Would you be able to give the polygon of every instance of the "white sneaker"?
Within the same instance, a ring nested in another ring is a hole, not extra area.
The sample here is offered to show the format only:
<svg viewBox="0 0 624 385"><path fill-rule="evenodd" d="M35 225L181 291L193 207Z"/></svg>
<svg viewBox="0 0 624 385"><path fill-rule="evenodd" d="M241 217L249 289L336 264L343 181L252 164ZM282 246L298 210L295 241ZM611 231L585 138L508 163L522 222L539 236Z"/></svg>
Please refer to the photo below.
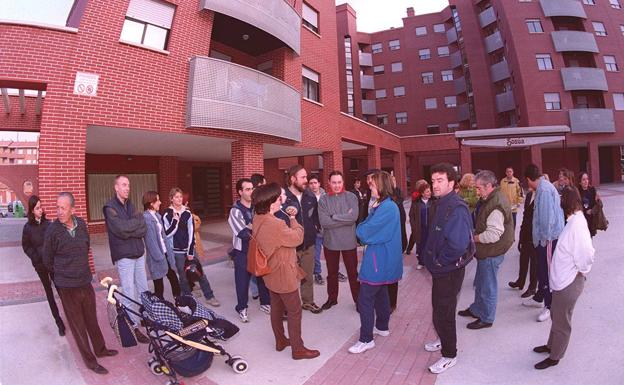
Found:
<svg viewBox="0 0 624 385"><path fill-rule="evenodd" d="M271 306L269 305L260 305L260 310L265 313L268 314L270 314L271 310Z"/></svg>
<svg viewBox="0 0 624 385"><path fill-rule="evenodd" d="M357 342L351 347L348 350L350 353L357 354L365 352L367 350L373 349L375 347L375 343L374 340L369 341L371 342L366 343L359 341Z"/></svg>
<svg viewBox="0 0 624 385"><path fill-rule="evenodd" d="M550 317L550 311L548 308L544 308L544 310L538 315L537 320L539 322L543 322L549 319Z"/></svg>
<svg viewBox="0 0 624 385"><path fill-rule="evenodd" d="M429 369L432 373L437 374L441 373L454 366L457 362L457 357L453 358L441 357L437 362L430 366L429 365Z"/></svg>
<svg viewBox="0 0 624 385"><path fill-rule="evenodd" d="M388 330L380 330L375 327L373 329L373 335L377 334L378 335L383 336L381 337L386 337L390 335L390 331Z"/></svg>
<svg viewBox="0 0 624 385"><path fill-rule="evenodd" d="M433 352L441 350L441 342L438 338L438 340L427 343L424 346L425 350L429 352Z"/></svg>
<svg viewBox="0 0 624 385"><path fill-rule="evenodd" d="M245 308L243 309L238 311L239 316L242 322L245 323L249 322L247 308Z"/></svg>
<svg viewBox="0 0 624 385"><path fill-rule="evenodd" d="M527 299L523 300L522 305L529 307L543 308L544 307L544 303L535 301L533 298L525 298Z"/></svg>

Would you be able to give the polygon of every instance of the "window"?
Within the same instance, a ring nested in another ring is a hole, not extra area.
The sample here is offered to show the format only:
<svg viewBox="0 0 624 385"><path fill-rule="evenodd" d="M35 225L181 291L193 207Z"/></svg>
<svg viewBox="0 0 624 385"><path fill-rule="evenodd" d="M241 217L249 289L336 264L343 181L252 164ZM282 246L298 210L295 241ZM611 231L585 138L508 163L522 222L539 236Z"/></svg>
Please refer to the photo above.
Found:
<svg viewBox="0 0 624 385"><path fill-rule="evenodd" d="M538 69L542 71L547 70L553 70L553 66L550 54L536 54L536 58L538 66Z"/></svg>
<svg viewBox="0 0 624 385"><path fill-rule="evenodd" d="M377 115L377 125L381 126L389 124L388 123L388 115L386 114L379 114L381 115Z"/></svg>
<svg viewBox="0 0 624 385"><path fill-rule="evenodd" d="M308 3L303 2L302 11L302 24L308 28L316 33L319 33L319 12L314 9L307 4Z"/></svg>
<svg viewBox="0 0 624 385"><path fill-rule="evenodd" d="M533 0L519 0L519 2L530 2Z"/></svg>
<svg viewBox="0 0 624 385"><path fill-rule="evenodd" d="M423 36L427 34L427 30L426 26L418 26L420 27L416 27L415 32L417 37L418 36Z"/></svg>
<svg viewBox="0 0 624 385"><path fill-rule="evenodd" d="M430 49L428 48L426 49L420 49L419 52L419 58L422 60L426 60L431 58L431 56Z"/></svg>
<svg viewBox="0 0 624 385"><path fill-rule="evenodd" d="M445 104L446 108L453 108L457 106L457 100L456 96L445 96L444 99Z"/></svg>
<svg viewBox="0 0 624 385"><path fill-rule="evenodd" d="M350 36L345 36L344 41L345 50L346 68L346 74L347 96L347 110L348 114L353 115L355 111L354 106L354 88L353 81L352 58L352 49L351 40Z"/></svg>
<svg viewBox="0 0 624 385"><path fill-rule="evenodd" d="M528 29L529 33L544 33L541 23L539 19L527 19L526 22Z"/></svg>
<svg viewBox="0 0 624 385"><path fill-rule="evenodd" d="M589 104L588 101L587 96L577 96L574 101L574 108L578 109L583 108L589 108Z"/></svg>
<svg viewBox="0 0 624 385"><path fill-rule="evenodd" d="M453 79L453 71L451 70L443 70L442 72L441 70L442 81L452 81Z"/></svg>
<svg viewBox="0 0 624 385"><path fill-rule="evenodd" d="M559 93L545 93L544 96L546 110L561 110L561 105Z"/></svg>
<svg viewBox="0 0 624 385"><path fill-rule="evenodd" d="M595 35L598 36L607 36L607 33L604 24L601 22L592 22L593 27L595 31Z"/></svg>
<svg viewBox="0 0 624 385"><path fill-rule="evenodd" d="M428 125L427 128L427 134L439 134L440 132L440 130L438 125Z"/></svg>
<svg viewBox="0 0 624 385"><path fill-rule="evenodd" d="M624 25L620 25L620 30L622 34L623 36L624 34Z"/></svg>
<svg viewBox="0 0 624 385"><path fill-rule="evenodd" d="M452 133L458 130L459 126L459 124L457 123L450 123L452 124L447 124L447 131L450 133Z"/></svg>
<svg viewBox="0 0 624 385"><path fill-rule="evenodd" d="M306 67L302 67L303 94L304 98L318 102L320 102L319 85L319 74L316 72Z"/></svg>
<svg viewBox="0 0 624 385"><path fill-rule="evenodd" d="M50 25L61 26L78 27L75 25L68 25L67 21L71 13L75 0L22 0L18 1L3 1L0 10L0 19L15 21L17 23L21 22L42 23Z"/></svg>
<svg viewBox="0 0 624 385"><path fill-rule="evenodd" d="M163 50L167 49L169 35L175 10L175 6L168 3L155 0L132 0L129 4L122 30L120 40Z"/></svg>
<svg viewBox="0 0 624 385"><path fill-rule="evenodd" d="M590 5L596 5L595 0L583 0L583 4Z"/></svg>
<svg viewBox="0 0 624 385"><path fill-rule="evenodd" d="M421 76L423 84L429 84L433 83L433 72L425 72L421 74Z"/></svg>
<svg viewBox="0 0 624 385"><path fill-rule="evenodd" d="M614 106L615 110L624 110L624 93L615 93L613 94Z"/></svg>
<svg viewBox="0 0 624 385"><path fill-rule="evenodd" d="M615 56L605 56L603 57L605 64L606 70L609 72L616 72L619 70L617 64Z"/></svg>
<svg viewBox="0 0 624 385"><path fill-rule="evenodd" d="M449 56L449 47L447 46L440 46L442 47L437 47L437 52L439 57L444 57Z"/></svg>
<svg viewBox="0 0 624 385"><path fill-rule="evenodd" d="M382 43L375 43L371 45L372 51L373 55L374 54L383 52L383 47Z"/></svg>
<svg viewBox="0 0 624 385"><path fill-rule="evenodd" d="M400 72L403 70L402 63L403 62L395 62L391 64L391 68L392 72Z"/></svg>
<svg viewBox="0 0 624 385"><path fill-rule="evenodd" d="M400 41L398 40L393 40L389 41L389 49L392 51L401 49L400 48Z"/></svg>
<svg viewBox="0 0 624 385"><path fill-rule="evenodd" d="M446 33L444 24L435 24L434 23L433 28L434 33Z"/></svg>
<svg viewBox="0 0 624 385"><path fill-rule="evenodd" d="M609 0L611 7L615 9L621 9L621 6L618 0Z"/></svg>
<svg viewBox="0 0 624 385"><path fill-rule="evenodd" d="M373 73L376 74L383 74L384 72L384 65L378 65L373 67Z"/></svg>
<svg viewBox="0 0 624 385"><path fill-rule="evenodd" d="M386 93L386 89L378 89L376 90L375 91L375 95L376 99L382 99L386 98L387 94Z"/></svg>
<svg viewBox="0 0 624 385"><path fill-rule="evenodd" d="M396 123L399 124L407 124L407 112L396 112L395 115Z"/></svg>
<svg viewBox="0 0 624 385"><path fill-rule="evenodd" d="M403 86L396 86L398 87L394 87L393 92L395 97L405 96L405 87Z"/></svg>
<svg viewBox="0 0 624 385"><path fill-rule="evenodd" d="M425 101L425 109L429 110L430 109L436 109L437 107L437 99L435 98L426 98Z"/></svg>

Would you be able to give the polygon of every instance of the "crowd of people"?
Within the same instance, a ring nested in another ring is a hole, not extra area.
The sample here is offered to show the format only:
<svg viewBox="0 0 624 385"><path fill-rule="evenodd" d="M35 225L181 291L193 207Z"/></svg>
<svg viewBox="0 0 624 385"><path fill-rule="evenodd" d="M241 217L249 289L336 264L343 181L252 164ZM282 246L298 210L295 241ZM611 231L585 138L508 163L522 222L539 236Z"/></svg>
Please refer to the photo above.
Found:
<svg viewBox="0 0 624 385"><path fill-rule="evenodd" d="M389 337L391 315L397 309L398 283L403 276L404 256L416 249L416 270L426 268L432 277L432 321L439 339L425 344L424 349L430 352L441 351L441 358L428 368L432 373L441 373L457 364L456 315L475 319L466 326L473 331L494 326L498 295L498 270L515 240L516 215L521 204L524 208L517 248L520 252L518 279L507 284L522 291L529 275L528 289L521 295L524 305L541 309L537 321L553 320L547 343L532 350L550 355L535 365L538 370L553 366L564 356L570 337L572 313L594 259L592 237L606 226L599 194L589 183L588 173L582 173L577 187L572 172L563 168L554 184L533 165L526 166L524 177L528 190L526 194L510 166L500 182L490 170L459 176L452 165L443 163L431 166L431 181L420 180L413 183L412 204L406 216L403 197L392 174L376 169L367 171L348 192L341 171L329 171L325 190L318 175L308 175L306 168L296 164L287 171L285 186L269 182L260 173L236 181L237 199L229 212L228 223L232 231L232 251L236 297L235 311L243 323L249 322L249 290L260 302L260 311L269 314L277 352L290 347L293 360L317 358L321 353L304 345L301 328L303 309L315 315L338 306L339 282L347 281L354 306L360 317L359 340L347 350L354 355L375 348L374 336ZM130 200L130 179L121 174L114 179L114 195L103 207L111 257L125 295L136 300L143 291L148 291L148 271L157 297L164 298L164 277L168 278L173 296L191 295L197 283L208 305L221 306L200 263L199 219L190 210L182 190L176 187L169 192L169 207L163 209L157 191L144 192L141 212ZM57 219L48 222L38 197L31 195L22 244L42 283L60 335L65 335L65 327L54 298L52 286L56 287L70 329L86 366L101 375L108 372L96 359L119 353L106 347L98 322L89 259L90 240L85 221L74 214L74 196L64 191L57 198ZM466 266L475 258L474 300L468 308L456 312ZM267 256L269 270L261 276L254 276L249 267L251 252ZM140 322L137 317L131 318L138 343L150 342L140 330ZM313 284L326 285L326 300L316 303ZM326 262L326 281L322 274L321 254ZM341 256L347 276L339 272ZM358 263L358 246L363 246L363 255ZM408 238L406 227L408 220L412 231Z"/></svg>

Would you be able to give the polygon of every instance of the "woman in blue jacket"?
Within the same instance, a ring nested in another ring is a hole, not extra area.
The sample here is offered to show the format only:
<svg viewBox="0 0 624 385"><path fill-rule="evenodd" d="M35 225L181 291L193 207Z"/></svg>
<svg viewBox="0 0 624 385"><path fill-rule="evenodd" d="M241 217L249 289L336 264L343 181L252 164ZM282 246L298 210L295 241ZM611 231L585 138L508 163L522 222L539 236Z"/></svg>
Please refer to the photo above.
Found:
<svg viewBox="0 0 624 385"><path fill-rule="evenodd" d="M397 205L392 201L392 184L391 175L384 171L377 171L371 177L370 187L372 196L378 197L369 211L367 218L356 227L356 234L359 239L366 246L359 273L360 289L358 300L358 307L360 315L361 327L359 341L349 348L349 352L354 354L361 353L375 347L373 335L377 334L385 337L390 334L389 329L390 306L387 285L397 283L402 277L403 268L400 217Z"/></svg>

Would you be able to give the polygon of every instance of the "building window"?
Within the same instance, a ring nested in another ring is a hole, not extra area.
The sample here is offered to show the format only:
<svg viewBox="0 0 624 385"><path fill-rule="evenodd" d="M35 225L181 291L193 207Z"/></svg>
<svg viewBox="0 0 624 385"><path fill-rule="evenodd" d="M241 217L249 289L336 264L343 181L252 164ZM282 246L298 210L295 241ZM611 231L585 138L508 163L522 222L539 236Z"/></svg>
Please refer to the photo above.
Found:
<svg viewBox="0 0 624 385"><path fill-rule="evenodd" d="M396 123L399 124L407 124L407 112L396 112L395 115Z"/></svg>
<svg viewBox="0 0 624 385"><path fill-rule="evenodd" d="M446 108L453 108L457 107L457 100L456 96L445 96L444 99L445 104Z"/></svg>
<svg viewBox="0 0 624 385"><path fill-rule="evenodd" d="M400 72L403 70L402 63L403 62L395 62L391 64L391 71L394 72Z"/></svg>
<svg viewBox="0 0 624 385"><path fill-rule="evenodd" d="M438 125L428 125L427 128L427 134L439 134L440 132L440 130Z"/></svg>
<svg viewBox="0 0 624 385"><path fill-rule="evenodd" d="M386 93L386 89L379 89L375 90L375 95L376 99L385 99L387 95Z"/></svg>
<svg viewBox="0 0 624 385"><path fill-rule="evenodd" d="M442 72L441 70L442 81L452 81L453 79L453 71L451 70L443 70Z"/></svg>
<svg viewBox="0 0 624 385"><path fill-rule="evenodd" d="M611 72L616 72L619 70L617 64L615 56L604 56L603 58L605 63L606 71Z"/></svg>
<svg viewBox="0 0 624 385"><path fill-rule="evenodd" d="M320 95L319 91L320 77L318 73L306 67L302 67L303 94L304 98L318 102L320 102Z"/></svg>
<svg viewBox="0 0 624 385"><path fill-rule="evenodd" d="M624 25L620 25L620 30L623 36L624 36Z"/></svg>
<svg viewBox="0 0 624 385"><path fill-rule="evenodd" d="M439 57L444 57L449 56L449 47L447 46L440 46L442 47L437 47L437 52Z"/></svg>
<svg viewBox="0 0 624 385"><path fill-rule="evenodd" d="M419 58L422 60L427 60L431 58L431 53L429 48L425 49L420 49L419 52Z"/></svg>
<svg viewBox="0 0 624 385"><path fill-rule="evenodd" d="M421 74L421 76L423 84L429 84L433 83L434 79L433 78L433 72L425 72Z"/></svg>
<svg viewBox="0 0 624 385"><path fill-rule="evenodd" d="M595 31L595 35L598 36L607 36L607 33L604 24L601 22L592 22L593 27Z"/></svg>
<svg viewBox="0 0 624 385"><path fill-rule="evenodd" d="M352 58L352 47L351 40L350 36L345 36L344 41L345 50L346 70L347 99L347 111L349 115L354 115L354 85L353 81Z"/></svg>
<svg viewBox="0 0 624 385"><path fill-rule="evenodd" d="M403 86L398 86L393 88L393 93L395 97L405 96L405 87Z"/></svg>
<svg viewBox="0 0 624 385"><path fill-rule="evenodd" d="M542 71L547 70L554 70L550 54L536 54L536 58L538 66L538 69Z"/></svg>
<svg viewBox="0 0 624 385"><path fill-rule="evenodd" d="M457 123L450 123L452 124L447 124L447 129L448 133L452 133L458 130L459 126L459 124Z"/></svg>
<svg viewBox="0 0 624 385"><path fill-rule="evenodd" d="M308 3L303 2L302 11L302 24L308 28L316 33L319 33L319 12L314 9L307 4Z"/></svg>
<svg viewBox="0 0 624 385"><path fill-rule="evenodd" d="M393 40L389 41L389 49L392 51L401 49L400 48L400 41L398 40Z"/></svg>
<svg viewBox="0 0 624 385"><path fill-rule="evenodd" d="M528 29L529 33L544 33L541 23L542 22L538 19L527 19L526 22Z"/></svg>
<svg viewBox="0 0 624 385"><path fill-rule="evenodd" d="M595 0L583 0L583 4L590 5L596 5Z"/></svg>
<svg viewBox="0 0 624 385"><path fill-rule="evenodd" d="M169 35L175 10L175 6L164 1L148 0L132 0L129 5L124 23L122 29L120 39L127 42L143 45L149 47L163 50L167 49Z"/></svg>
<svg viewBox="0 0 624 385"><path fill-rule="evenodd" d="M384 65L378 65L373 67L373 73L376 74L384 74Z"/></svg>
<svg viewBox="0 0 624 385"><path fill-rule="evenodd" d="M589 108L589 104L588 101L587 96L576 96L578 97L574 98L574 108L578 109L585 108Z"/></svg>
<svg viewBox="0 0 624 385"><path fill-rule="evenodd" d="M388 123L388 115L386 114L379 114L381 115L377 115L377 125L382 126L387 125Z"/></svg>
<svg viewBox="0 0 624 385"><path fill-rule="evenodd" d="M416 27L415 32L417 37L418 36L423 36L427 34L427 30L426 26L418 26L420 27Z"/></svg>
<svg viewBox="0 0 624 385"><path fill-rule="evenodd" d="M435 98L426 98L425 101L425 109L429 110L430 109L436 109L437 107L437 99Z"/></svg>
<svg viewBox="0 0 624 385"><path fill-rule="evenodd" d="M615 110L621 111L624 110L624 93L615 93L613 94L614 106Z"/></svg>
<svg viewBox="0 0 624 385"><path fill-rule="evenodd" d="M544 96L546 110L561 110L561 105L559 93L545 93Z"/></svg>
<svg viewBox="0 0 624 385"><path fill-rule="evenodd" d="M22 22L41 23L58 26L68 26L67 21L72 11L75 0L51 0L45 1L37 0L23 1L3 1L0 10L0 19L14 21L18 23ZM76 26L69 25L71 28Z"/></svg>
<svg viewBox="0 0 624 385"><path fill-rule="evenodd" d="M434 23L433 28L434 33L446 33L444 24L435 24Z"/></svg>
<svg viewBox="0 0 624 385"><path fill-rule="evenodd" d="M621 6L618 0L609 0L611 7L615 9L621 9Z"/></svg>
<svg viewBox="0 0 624 385"><path fill-rule="evenodd" d="M372 51L372 53L375 54L383 52L383 47L382 43L375 43L371 45Z"/></svg>

